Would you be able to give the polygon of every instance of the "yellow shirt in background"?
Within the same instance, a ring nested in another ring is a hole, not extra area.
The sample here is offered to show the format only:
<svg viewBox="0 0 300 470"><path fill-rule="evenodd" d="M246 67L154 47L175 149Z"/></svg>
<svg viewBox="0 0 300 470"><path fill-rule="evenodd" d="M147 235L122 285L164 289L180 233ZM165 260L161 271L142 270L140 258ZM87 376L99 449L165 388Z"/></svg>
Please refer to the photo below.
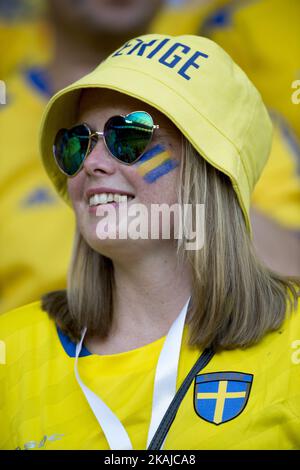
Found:
<svg viewBox="0 0 300 470"><path fill-rule="evenodd" d="M7 82L7 104L0 107L0 146L1 150L0 169L0 211L1 217L0 240L0 313L34 300L49 290L65 287L67 268L70 259L74 227L74 216L72 210L56 195L41 163L38 147L38 132L41 116L49 95L42 70L30 68L17 74Z"/></svg>
<svg viewBox="0 0 300 470"><path fill-rule="evenodd" d="M280 224L295 231L300 231L300 147L295 135L284 119L281 116L273 114L274 133L273 138L272 147L269 159L255 188L252 197L252 205L257 208L265 215L271 217Z"/></svg>

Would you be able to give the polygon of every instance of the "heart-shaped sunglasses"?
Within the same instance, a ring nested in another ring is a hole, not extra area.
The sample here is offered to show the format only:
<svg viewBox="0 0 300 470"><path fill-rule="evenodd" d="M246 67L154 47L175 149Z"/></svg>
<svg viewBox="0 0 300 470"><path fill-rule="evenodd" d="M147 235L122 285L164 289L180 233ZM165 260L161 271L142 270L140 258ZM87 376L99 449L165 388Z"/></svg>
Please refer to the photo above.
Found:
<svg viewBox="0 0 300 470"><path fill-rule="evenodd" d="M120 115L111 117L105 124L103 132L94 131L85 123L77 125L69 129L60 129L56 135L53 147L53 153L57 164L60 170L67 176L75 176L81 169L86 158L93 149L98 141L99 137L102 137L107 148L111 155L123 164L130 165L138 161L144 153L152 138L154 130L160 127L158 125L154 125L153 120L149 113L142 111L136 111L124 116Z"/></svg>

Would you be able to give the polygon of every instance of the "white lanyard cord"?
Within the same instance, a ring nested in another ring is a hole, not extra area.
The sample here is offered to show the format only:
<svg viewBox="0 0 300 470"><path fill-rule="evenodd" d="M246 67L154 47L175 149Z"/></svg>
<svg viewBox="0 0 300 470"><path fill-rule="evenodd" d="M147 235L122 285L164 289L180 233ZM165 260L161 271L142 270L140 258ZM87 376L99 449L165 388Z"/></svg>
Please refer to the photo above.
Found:
<svg viewBox="0 0 300 470"><path fill-rule="evenodd" d="M178 370L179 359L181 347L183 331L190 298L189 298L179 315L173 323L164 342L157 364L155 376L151 419L148 433L147 446L148 447L164 415L176 393L176 386Z"/></svg>
<svg viewBox="0 0 300 470"><path fill-rule="evenodd" d="M176 393L176 384L183 331L190 298L189 298L179 315L173 323L164 342L157 364L155 376L151 417L147 441L147 448L150 443L168 407ZM76 355L74 365L75 376L99 424L103 431L111 450L133 450L131 441L126 430L120 421L111 409L104 403L102 399L87 387L81 380L78 369L78 359L86 332L86 327L82 333L81 340L76 346Z"/></svg>
<svg viewBox="0 0 300 470"><path fill-rule="evenodd" d="M132 445L129 437L124 427L110 408L106 405L102 399L98 396L83 383L80 377L78 369L78 357L81 350L84 337L87 329L85 327L80 341L76 347L76 355L74 368L77 381L81 388L96 418L104 433L109 445L112 450L122 449L123 450L132 450Z"/></svg>

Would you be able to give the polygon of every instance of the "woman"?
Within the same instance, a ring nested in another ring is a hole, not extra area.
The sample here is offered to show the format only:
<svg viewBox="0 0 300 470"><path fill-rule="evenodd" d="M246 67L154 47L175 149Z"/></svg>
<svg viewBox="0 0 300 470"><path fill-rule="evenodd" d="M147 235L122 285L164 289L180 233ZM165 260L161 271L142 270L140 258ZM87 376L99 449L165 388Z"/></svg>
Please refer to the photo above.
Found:
<svg viewBox="0 0 300 470"><path fill-rule="evenodd" d="M1 334L6 346L6 364L1 367L3 383L1 448L90 449L271 449L300 449L300 395L299 362L300 318L296 310L299 284L276 275L260 264L252 250L249 217L250 195L267 159L271 141L271 124L259 94L244 74L221 48L210 40L194 36L170 37L158 35L146 35L128 42L88 75L55 95L47 105L41 129L41 149L44 165L59 194L73 207L78 222L67 291L49 292L42 300L5 314L0 320ZM191 244L191 222L198 222L194 211L174 213L154 226L150 212L155 205L174 206L179 208L204 206L204 224L196 227L196 245ZM200 228L204 226L204 242L202 247ZM136 221L136 212L143 215ZM163 236L168 227L170 236Z"/></svg>

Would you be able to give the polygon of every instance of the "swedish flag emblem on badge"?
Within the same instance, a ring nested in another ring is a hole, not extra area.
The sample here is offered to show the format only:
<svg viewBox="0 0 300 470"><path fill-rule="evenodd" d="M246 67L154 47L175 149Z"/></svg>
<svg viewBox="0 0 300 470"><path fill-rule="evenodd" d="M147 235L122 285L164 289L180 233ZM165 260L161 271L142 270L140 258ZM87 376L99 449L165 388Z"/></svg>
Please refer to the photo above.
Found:
<svg viewBox="0 0 300 470"><path fill-rule="evenodd" d="M244 409L248 400L253 379L253 375L237 372L217 372L197 375L195 379L194 398L194 407L198 416L207 421L218 425L224 423L237 417Z"/></svg>

